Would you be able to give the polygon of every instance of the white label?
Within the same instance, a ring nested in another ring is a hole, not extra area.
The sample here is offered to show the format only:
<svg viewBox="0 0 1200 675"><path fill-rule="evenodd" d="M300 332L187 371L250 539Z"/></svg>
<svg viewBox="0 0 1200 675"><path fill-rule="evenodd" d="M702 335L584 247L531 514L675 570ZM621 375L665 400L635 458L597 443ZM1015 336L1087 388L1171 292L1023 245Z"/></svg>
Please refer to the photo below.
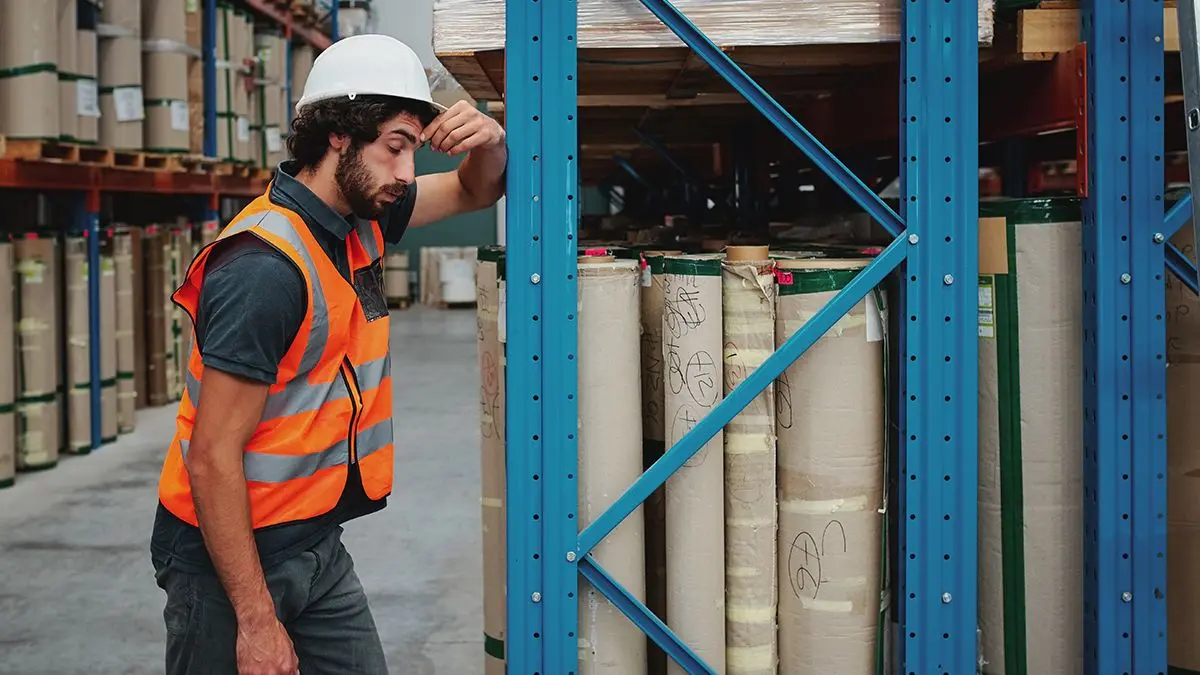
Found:
<svg viewBox="0 0 1200 675"><path fill-rule="evenodd" d="M979 276L978 303L978 336L982 338L994 339L996 334L995 329L994 290L994 276Z"/></svg>
<svg viewBox="0 0 1200 675"><path fill-rule="evenodd" d="M176 131L189 131L190 127L190 120L189 109L187 101L171 101L170 106L171 128Z"/></svg>
<svg viewBox="0 0 1200 675"><path fill-rule="evenodd" d="M249 142L250 138L250 122L248 117L244 116L239 116L237 119L237 140L240 142Z"/></svg>
<svg viewBox="0 0 1200 675"><path fill-rule="evenodd" d="M882 318L878 304L872 293L867 295L866 302L866 333L868 342L879 342L883 340L883 325Z"/></svg>
<svg viewBox="0 0 1200 675"><path fill-rule="evenodd" d="M141 87L120 87L113 90L113 98L118 122L140 121L144 119L144 113L143 96Z"/></svg>
<svg viewBox="0 0 1200 675"><path fill-rule="evenodd" d="M640 285L643 287L650 287L652 284L652 272L647 264L640 269Z"/></svg>
<svg viewBox="0 0 1200 675"><path fill-rule="evenodd" d="M76 94L77 112L78 116L97 118L101 116L98 100L98 84L96 80L92 79L81 79L76 81Z"/></svg>
<svg viewBox="0 0 1200 675"><path fill-rule="evenodd" d="M500 343L507 343L506 339L507 335L506 330L506 286L503 280L499 284L498 313L497 317L498 323L498 339Z"/></svg>
<svg viewBox="0 0 1200 675"><path fill-rule="evenodd" d="M265 131L266 135L266 140L268 152L273 153L281 151L283 147L280 129L276 127L267 127Z"/></svg>

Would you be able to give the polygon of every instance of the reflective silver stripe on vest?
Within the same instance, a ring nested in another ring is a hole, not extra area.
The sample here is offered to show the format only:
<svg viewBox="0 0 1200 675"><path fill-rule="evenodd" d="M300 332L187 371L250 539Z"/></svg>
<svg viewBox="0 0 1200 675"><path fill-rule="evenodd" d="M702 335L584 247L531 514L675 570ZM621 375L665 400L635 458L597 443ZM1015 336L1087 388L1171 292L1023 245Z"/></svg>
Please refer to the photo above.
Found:
<svg viewBox="0 0 1200 675"><path fill-rule="evenodd" d="M311 477L321 470L349 463L349 444L347 440L341 440L322 451L301 455L283 455L271 453L245 452L243 463L245 480L263 483L283 483L291 480ZM363 459L393 443L393 426L390 418L360 431L357 436L358 457ZM181 440L181 452L186 458L190 443Z"/></svg>
<svg viewBox="0 0 1200 675"><path fill-rule="evenodd" d="M258 227L283 240L293 247L303 262L311 282L312 321L310 334L306 343L297 377L281 391L271 394L266 403L263 419L269 419L316 410L326 401L348 396L344 386L339 386L336 379L330 383L311 385L303 379L319 362L328 341L329 331L328 307L316 265L302 239L286 216L273 210L248 215L227 229L225 236L230 236ZM193 406L199 405L201 385L188 369L186 376L186 387Z"/></svg>
<svg viewBox="0 0 1200 675"><path fill-rule="evenodd" d="M319 362L329 339L329 325L328 306L317 267L300 235L286 216L276 211L268 211L263 213L256 225L263 230L282 239L293 247L305 265L311 284L311 297L312 311L311 330L298 371L302 374L311 371ZM254 218L257 214L246 218Z"/></svg>
<svg viewBox="0 0 1200 675"><path fill-rule="evenodd" d="M373 261L381 257L380 251L378 249L373 227L372 221L359 218L356 227L359 240L366 251L370 260Z"/></svg>

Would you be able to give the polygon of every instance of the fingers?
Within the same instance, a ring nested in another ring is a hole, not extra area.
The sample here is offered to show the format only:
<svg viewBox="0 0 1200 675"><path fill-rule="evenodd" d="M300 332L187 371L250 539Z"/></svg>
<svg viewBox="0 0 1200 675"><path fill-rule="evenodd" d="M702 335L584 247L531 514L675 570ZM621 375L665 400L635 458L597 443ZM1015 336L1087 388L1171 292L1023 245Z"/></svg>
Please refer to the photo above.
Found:
<svg viewBox="0 0 1200 675"><path fill-rule="evenodd" d="M445 111L438 115L424 130L422 134L423 139L431 142L431 148L440 151L439 146L447 134L471 119L471 113L479 112L464 101L458 101Z"/></svg>

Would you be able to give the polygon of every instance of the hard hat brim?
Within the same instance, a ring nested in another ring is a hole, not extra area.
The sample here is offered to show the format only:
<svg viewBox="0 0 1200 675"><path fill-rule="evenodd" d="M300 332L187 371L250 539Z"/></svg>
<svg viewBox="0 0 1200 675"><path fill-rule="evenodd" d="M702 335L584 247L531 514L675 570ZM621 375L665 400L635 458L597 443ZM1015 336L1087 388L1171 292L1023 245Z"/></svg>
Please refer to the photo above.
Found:
<svg viewBox="0 0 1200 675"><path fill-rule="evenodd" d="M411 102L419 106L426 106L429 111L421 116L423 125L428 125L440 114L448 110L447 106L432 100L421 100L413 98L398 96L391 97ZM296 114L300 114L305 107L323 101L339 98L350 98L358 94L355 92L328 92L318 96L303 98L296 103L295 108ZM369 94L376 97L376 94Z"/></svg>

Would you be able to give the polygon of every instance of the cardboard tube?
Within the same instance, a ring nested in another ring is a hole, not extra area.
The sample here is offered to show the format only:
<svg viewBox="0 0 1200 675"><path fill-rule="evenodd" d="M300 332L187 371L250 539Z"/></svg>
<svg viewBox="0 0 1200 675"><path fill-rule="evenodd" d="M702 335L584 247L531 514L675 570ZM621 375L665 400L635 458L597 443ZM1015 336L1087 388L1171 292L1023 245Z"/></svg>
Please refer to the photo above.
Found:
<svg viewBox="0 0 1200 675"><path fill-rule="evenodd" d="M726 674L724 487L723 433L719 432L666 482L666 542L668 625L703 660L719 675ZM720 402L724 395L721 359L723 341L721 255L687 255L665 258L663 319L666 446L671 447ZM683 675L682 669L672 661L668 663L668 673Z"/></svg>
<svg viewBox="0 0 1200 675"><path fill-rule="evenodd" d="M501 310L499 287L500 268L503 260L503 248L485 247L478 252L476 265L478 338L478 363L480 376L481 464L481 516L482 524L484 665L484 675L503 675L505 671L504 647L506 638L506 498L505 384L502 349L499 337L499 314Z"/></svg>
<svg viewBox="0 0 1200 675"><path fill-rule="evenodd" d="M12 485L15 479L16 465L16 431L15 408L17 385L15 330L15 316L14 253L12 243L0 240L0 488Z"/></svg>
<svg viewBox="0 0 1200 675"><path fill-rule="evenodd" d="M775 413L774 386L769 386L754 399L724 428L725 489L727 674L732 675L775 675L777 662L776 629L776 539L777 523ZM728 247L722 269L724 344L724 392L726 396L775 351L775 286L774 265L764 247Z"/></svg>
<svg viewBox="0 0 1200 675"><path fill-rule="evenodd" d="M780 675L875 672L879 620L885 486L884 479L884 445L883 324L871 294L847 313L777 380L779 515L778 547ZM779 260L776 346L802 328L869 261Z"/></svg>
<svg viewBox="0 0 1200 675"><path fill-rule="evenodd" d="M579 529L586 528L611 505L642 473L641 400L639 345L640 333L638 262L633 260L596 260L592 258L579 262L578 358L579 396L579 503ZM579 582L579 675L637 675L647 673L646 635L582 577ZM597 546L591 556L636 599L645 600L644 515L639 507Z"/></svg>

